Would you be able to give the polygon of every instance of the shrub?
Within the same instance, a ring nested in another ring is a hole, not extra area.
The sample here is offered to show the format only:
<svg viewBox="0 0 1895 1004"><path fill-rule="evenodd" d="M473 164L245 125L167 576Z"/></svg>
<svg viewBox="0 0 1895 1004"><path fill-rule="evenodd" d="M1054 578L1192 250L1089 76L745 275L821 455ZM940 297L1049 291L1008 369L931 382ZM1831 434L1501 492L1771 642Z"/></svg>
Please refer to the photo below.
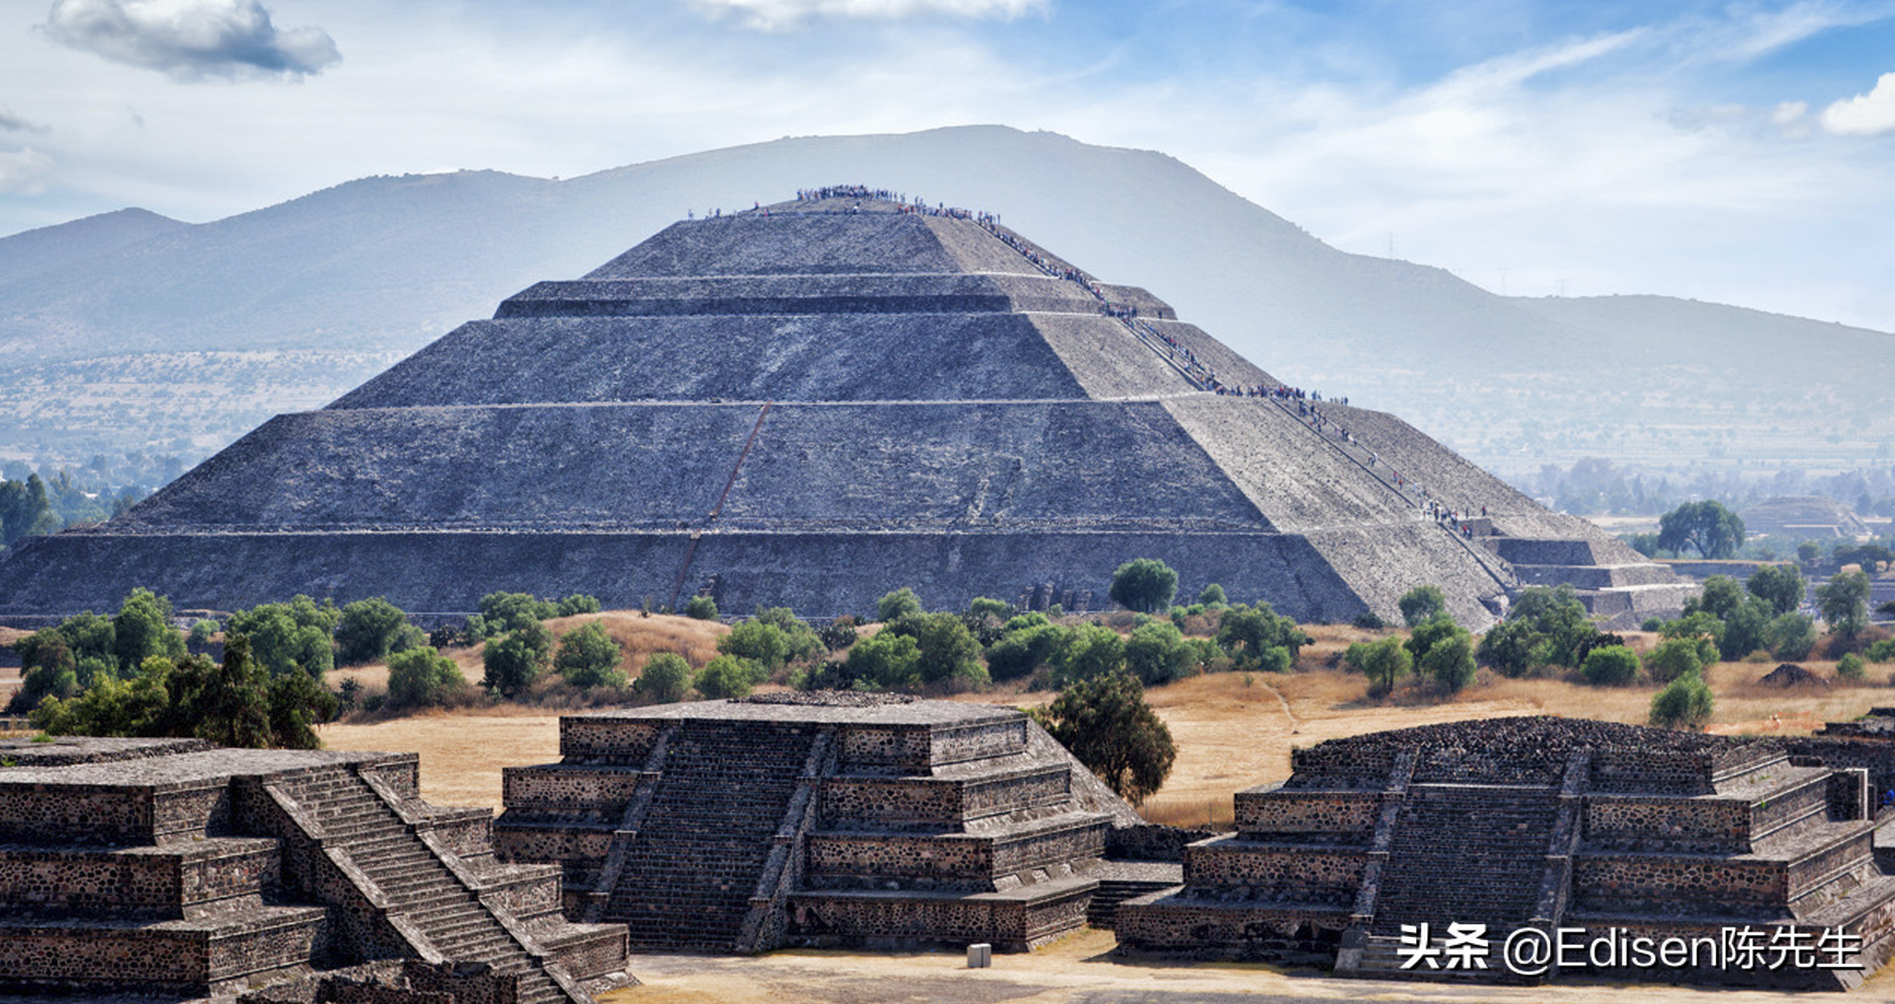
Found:
<svg viewBox="0 0 1895 1004"><path fill-rule="evenodd" d="M921 657L920 647L914 637L885 630L858 642L850 649L843 666L850 678L874 689L904 689L919 686L921 679L919 665Z"/></svg>
<svg viewBox="0 0 1895 1004"><path fill-rule="evenodd" d="M1407 591L1398 601L1398 607L1407 625L1411 628L1446 612L1446 599L1440 587L1430 584L1416 586Z"/></svg>
<svg viewBox="0 0 1895 1004"><path fill-rule="evenodd" d="M1009 631L987 653L988 670L993 680L1009 680L1028 676L1047 663L1065 640L1067 629L1046 623L1044 617L1034 613L1030 618L1038 618L1038 623L1031 622L1028 617L1017 617L1008 623ZM1023 627L1013 628L1015 623L1024 623Z"/></svg>
<svg viewBox="0 0 1895 1004"><path fill-rule="evenodd" d="M1065 689L1038 718L1051 735L1120 796L1137 805L1161 787L1175 760L1176 748L1169 730L1145 701L1142 685L1125 673L1113 673L1100 678L1078 682Z"/></svg>
<svg viewBox="0 0 1895 1004"><path fill-rule="evenodd" d="M529 593L494 592L483 596L479 603L480 613L469 620L470 633L481 638L494 638L511 631L518 631L530 624L556 616L558 611L555 604L539 600Z"/></svg>
<svg viewBox="0 0 1895 1004"><path fill-rule="evenodd" d="M1661 630L1664 622L1662 618L1654 616L1645 619L1640 625L1640 630L1645 632L1656 633Z"/></svg>
<svg viewBox="0 0 1895 1004"><path fill-rule="evenodd" d="M1177 573L1159 559L1139 558L1123 564L1114 572L1109 589L1110 598L1129 610L1148 613L1160 613L1168 610L1176 593Z"/></svg>
<svg viewBox="0 0 1895 1004"><path fill-rule="evenodd" d="M1134 629L1124 646L1124 659L1128 671L1147 686L1163 684L1190 675L1197 660L1197 649L1187 642L1178 628L1169 622L1151 622Z"/></svg>
<svg viewBox="0 0 1895 1004"><path fill-rule="evenodd" d="M659 703L670 703L683 700L692 688L692 670L687 661L680 655L668 652L660 652L652 655L647 661L640 675L633 685L633 690L643 698Z"/></svg>
<svg viewBox="0 0 1895 1004"><path fill-rule="evenodd" d="M488 641L483 653L484 687L511 699L533 683L547 667L552 649L551 633L537 620L529 620L521 627Z"/></svg>
<svg viewBox="0 0 1895 1004"><path fill-rule="evenodd" d="M1693 671L1674 679L1653 698L1649 718L1650 724L1667 727L1698 730L1708 723L1714 711L1714 696L1698 672Z"/></svg>
<svg viewBox="0 0 1895 1004"><path fill-rule="evenodd" d="M1698 641L1693 638L1670 638L1661 642L1645 655L1645 668L1654 681L1661 683L1670 683L1686 675L1698 673L1704 662Z"/></svg>
<svg viewBox="0 0 1895 1004"><path fill-rule="evenodd" d="M694 687L707 699L739 698L748 695L753 687L767 678L768 673L760 664L748 659L731 655L721 655L711 660L697 675Z"/></svg>
<svg viewBox="0 0 1895 1004"><path fill-rule="evenodd" d="M859 636L856 619L848 615L842 615L817 631L818 639L828 651L834 652L847 648L855 643Z"/></svg>
<svg viewBox="0 0 1895 1004"><path fill-rule="evenodd" d="M701 620L717 620L719 613L715 599L708 595L694 595L684 604L683 615L689 618Z"/></svg>
<svg viewBox="0 0 1895 1004"><path fill-rule="evenodd" d="M1854 652L1844 654L1837 662L1837 675L1839 679L1851 682L1858 682L1865 678L1865 662L1861 656Z"/></svg>
<svg viewBox="0 0 1895 1004"><path fill-rule="evenodd" d="M211 644L216 633L221 630L221 625L214 619L198 619L192 625L187 635L187 644L201 648Z"/></svg>
<svg viewBox="0 0 1895 1004"><path fill-rule="evenodd" d="M448 696L463 686L466 681L454 661L442 655L433 647L423 646L394 654L388 658L388 703L399 708L431 707L443 704Z"/></svg>
<svg viewBox="0 0 1895 1004"><path fill-rule="evenodd" d="M729 632L716 640L716 648L721 653L747 659L760 665L768 673L784 666L789 658L790 640L777 626L755 619L737 622Z"/></svg>
<svg viewBox="0 0 1895 1004"><path fill-rule="evenodd" d="M1797 611L1807 594L1807 586L1799 570L1793 565L1766 565L1756 570L1745 583L1749 592L1769 603L1772 608L1772 616L1779 616Z"/></svg>
<svg viewBox="0 0 1895 1004"><path fill-rule="evenodd" d="M994 617L998 622L1003 623L1014 614L1013 606L1005 601L988 597L977 597L970 601L966 612L970 617L977 618Z"/></svg>
<svg viewBox="0 0 1895 1004"><path fill-rule="evenodd" d="M1273 648L1284 648L1293 662L1301 646L1308 643L1309 639L1290 618L1277 616L1269 603L1260 601L1251 608L1236 604L1223 612L1215 639L1219 647L1230 655L1236 669L1255 668L1261 666L1266 651Z"/></svg>
<svg viewBox="0 0 1895 1004"><path fill-rule="evenodd" d="M1061 642L1049 660L1054 686L1064 688L1081 681L1102 677L1122 670L1124 666L1124 641L1116 632L1095 623L1063 630Z"/></svg>
<svg viewBox="0 0 1895 1004"><path fill-rule="evenodd" d="M1597 630L1584 606L1570 584L1553 588L1534 586L1525 590L1509 615L1509 621L1522 621L1542 637L1536 648L1535 661L1546 664L1577 668L1581 663L1585 652L1592 646Z"/></svg>
<svg viewBox="0 0 1895 1004"><path fill-rule="evenodd" d="M1720 657L1727 661L1735 661L1768 645L1768 628L1773 615L1770 602L1759 597L1751 596L1738 603L1724 617L1724 629L1718 644Z"/></svg>
<svg viewBox="0 0 1895 1004"><path fill-rule="evenodd" d="M173 608L169 600L143 588L137 588L124 598L119 612L112 620L117 667L129 674L136 672L146 658L156 655L175 660L184 656L186 651L184 638L170 623Z"/></svg>
<svg viewBox="0 0 1895 1004"><path fill-rule="evenodd" d="M1372 611L1365 611L1356 615L1352 622L1352 626L1366 630L1384 630L1387 626L1386 622L1379 616Z"/></svg>
<svg viewBox="0 0 1895 1004"><path fill-rule="evenodd" d="M1343 663L1349 668L1363 673L1369 680L1369 697L1381 697L1392 691L1397 681L1413 669L1413 657L1400 638L1391 636L1374 642L1352 644L1344 654Z"/></svg>
<svg viewBox="0 0 1895 1004"><path fill-rule="evenodd" d="M823 652L825 647L819 635L808 623L797 617L790 607L759 608L755 616L756 621L776 628L783 636L785 648L783 660L787 663L809 659Z"/></svg>
<svg viewBox="0 0 1895 1004"><path fill-rule="evenodd" d="M1611 645L1596 648L1589 652L1582 665L1582 672L1588 682L1595 686L1620 686L1631 683L1637 678L1640 667L1638 656L1630 648L1620 645Z"/></svg>
<svg viewBox="0 0 1895 1004"><path fill-rule="evenodd" d="M1459 692L1474 680L1476 669L1471 634L1443 616L1427 623L1445 622L1451 630L1440 635L1415 660L1416 669L1433 678L1440 687L1451 693Z"/></svg>
<svg viewBox="0 0 1895 1004"><path fill-rule="evenodd" d="M1859 571L1836 574L1829 582L1816 590L1817 600L1824 619L1835 633L1845 642L1852 641L1868 624L1867 603L1871 586L1867 575Z"/></svg>
<svg viewBox="0 0 1895 1004"><path fill-rule="evenodd" d="M338 664L357 665L383 660L389 653L407 624L405 613L381 596L349 603L342 608L335 629Z"/></svg>
<svg viewBox="0 0 1895 1004"><path fill-rule="evenodd" d="M1221 585L1213 583L1205 586L1198 595L1197 604L1207 607L1214 607L1223 606L1228 604L1227 596Z"/></svg>
<svg viewBox="0 0 1895 1004"><path fill-rule="evenodd" d="M624 656L617 642L610 637L602 623L594 620L569 631L561 638L554 659L554 666L561 676L576 687L623 687L627 679L620 666Z"/></svg>
<svg viewBox="0 0 1895 1004"><path fill-rule="evenodd" d="M1533 667L1542 645L1548 640L1528 620L1516 619L1501 622L1487 631L1481 639L1476 654L1479 661L1505 676L1515 678L1526 675Z"/></svg>
<svg viewBox="0 0 1895 1004"><path fill-rule="evenodd" d="M601 612L602 603L595 597L585 594L576 593L559 600L556 606L556 616L567 617Z"/></svg>
<svg viewBox="0 0 1895 1004"><path fill-rule="evenodd" d="M1794 661L1806 658L1815 645L1817 637L1813 621L1806 615L1799 613L1786 613L1773 619L1766 630L1766 637L1771 654L1778 659Z"/></svg>
<svg viewBox="0 0 1895 1004"><path fill-rule="evenodd" d="M980 663L981 648L960 615L944 611L930 614L907 614L888 624L881 633L904 635L915 639L918 655L916 670L923 685L956 689L987 686L990 682L987 670Z"/></svg>
<svg viewBox="0 0 1895 1004"><path fill-rule="evenodd" d="M298 594L288 603L265 604L232 615L227 626L227 634L244 633L250 640L252 656L258 666L271 675L278 675L299 668L318 680L334 666L333 632L342 612L326 599L320 606L308 596Z"/></svg>
<svg viewBox="0 0 1895 1004"><path fill-rule="evenodd" d="M1886 663L1895 662L1895 639L1887 639L1871 644L1864 649L1863 655L1868 661L1876 663Z"/></svg>
<svg viewBox="0 0 1895 1004"><path fill-rule="evenodd" d="M916 594L907 586L883 595L877 602L877 621L889 622L907 614L924 612L924 607Z"/></svg>

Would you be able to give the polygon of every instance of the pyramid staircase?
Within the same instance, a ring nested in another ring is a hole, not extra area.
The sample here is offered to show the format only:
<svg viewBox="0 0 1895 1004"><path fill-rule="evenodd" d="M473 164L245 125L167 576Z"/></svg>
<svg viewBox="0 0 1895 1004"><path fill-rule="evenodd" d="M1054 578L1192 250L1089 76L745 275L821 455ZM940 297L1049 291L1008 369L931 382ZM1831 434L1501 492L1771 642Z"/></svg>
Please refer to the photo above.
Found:
<svg viewBox="0 0 1895 1004"><path fill-rule="evenodd" d="M664 825L640 831L632 838L601 918L627 924L633 945L665 949L727 952L741 949L746 922L770 865L776 836L800 788L818 733L814 728L698 719L685 721L670 741L646 819L664 820Z"/></svg>
<svg viewBox="0 0 1895 1004"><path fill-rule="evenodd" d="M480 962L517 979L518 1004L591 1004L592 998L556 962L528 950L523 926L484 903L465 862L447 856L399 814L389 796L363 776L347 768L311 772L266 784L267 789L291 802L300 813L300 820L325 849L333 849L349 863L343 870L357 878L357 887L418 956L429 961Z"/></svg>

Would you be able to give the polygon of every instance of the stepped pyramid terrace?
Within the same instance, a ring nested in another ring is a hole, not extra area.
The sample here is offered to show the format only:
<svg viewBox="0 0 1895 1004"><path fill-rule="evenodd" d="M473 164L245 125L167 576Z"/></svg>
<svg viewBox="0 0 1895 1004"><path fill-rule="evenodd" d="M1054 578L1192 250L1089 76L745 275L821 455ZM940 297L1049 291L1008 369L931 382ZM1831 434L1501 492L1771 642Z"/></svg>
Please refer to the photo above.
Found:
<svg viewBox="0 0 1895 1004"><path fill-rule="evenodd" d="M1527 717L1420 727L1333 740L1293 752L1290 780L1236 794L1236 832L1193 843L1184 849L1184 887L1130 898L1118 907L1116 934L1123 948L1193 956L1333 964L1337 975L1379 978L1554 978L1568 974L1624 980L1835 989L1856 986L1895 952L1895 847L1874 819L1883 802L1870 780L1889 775L1895 746L1842 740L1742 740L1589 721ZM1580 928L1578 963L1547 973L1503 965L1502 947L1518 930L1554 931ZM1485 966L1443 966L1413 953L1449 940L1451 924L1483 925ZM1653 955L1585 956L1592 937L1650 939ZM1669 938L1688 949L1675 957L1656 955ZM1800 943L1808 954L1768 950ZM1764 955L1745 956L1741 946L1759 944Z"/></svg>
<svg viewBox="0 0 1895 1004"><path fill-rule="evenodd" d="M505 812L495 824L500 856L521 861L558 861L564 869L567 917L628 924L632 946L662 950L755 952L788 945L992 944L1002 950L1024 950L1081 927L1101 903L1175 882L1175 864L1159 881L1144 881L1139 867L1106 860L1109 850L1137 842L1123 837L1153 830L1022 712L994 706L849 692L768 695L562 717L559 763L506 770Z"/></svg>
<svg viewBox="0 0 1895 1004"><path fill-rule="evenodd" d="M416 797L416 755L215 748L200 740L61 739L49 744L0 739L0 744L0 994L42 993L93 999L122 992L179 1001L286 982L313 989L326 981L403 985L435 996L323 996L335 1000L515 1001L519 1004L592 1004L594 993L625 984L626 931L620 925L567 923L561 912L558 867L498 862L493 855L490 810L433 807Z"/></svg>
<svg viewBox="0 0 1895 1004"><path fill-rule="evenodd" d="M930 607L953 607L984 594L1036 608L1102 609L1112 570L1133 557L1158 557L1179 571L1187 594L1216 581L1237 601L1266 600L1297 620L1347 621L1367 611L1393 620L1399 595L1418 583L1439 584L1462 623L1485 624L1525 585L1572 583L1594 612L1627 621L1678 608L1692 587L1581 520L1551 513L1391 415L1335 403L1284 385L1139 288L1105 283L982 214L922 208L852 190L824 190L786 204L675 224L578 280L539 283L503 302L493 318L465 324L322 410L276 417L112 522L25 542L0 573L0 616L21 620L113 607L134 586L152 587L184 609L232 610L301 593L347 601L381 594L409 612L467 613L492 590L593 594L610 606L675 605L700 592L731 612L783 604L814 618L866 612L884 591L911 585Z"/></svg>

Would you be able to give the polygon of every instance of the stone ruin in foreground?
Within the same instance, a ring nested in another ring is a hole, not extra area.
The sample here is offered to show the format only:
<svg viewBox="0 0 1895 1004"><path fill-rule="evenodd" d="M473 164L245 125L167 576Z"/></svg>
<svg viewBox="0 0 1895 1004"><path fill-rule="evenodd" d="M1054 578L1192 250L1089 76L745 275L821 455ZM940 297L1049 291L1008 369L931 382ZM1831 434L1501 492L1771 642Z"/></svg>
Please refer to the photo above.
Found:
<svg viewBox="0 0 1895 1004"><path fill-rule="evenodd" d="M1018 710L978 704L827 691L563 716L560 763L506 770L505 811L495 824L496 847L505 859L561 863L569 918L627 924L632 945L659 950L754 952L787 945L872 947L987 942L1002 950L1024 950L1081 927L1109 898L1175 883L1176 865L1154 882L1136 866L1104 860L1131 835L1154 830Z"/></svg>
<svg viewBox="0 0 1895 1004"><path fill-rule="evenodd" d="M591 1004L593 992L626 983L623 926L567 923L561 912L559 868L497 862L492 851L490 810L434 807L418 800L416 755L213 748L199 740L63 739L53 743L4 742L0 760L0 993L46 993L94 998L125 992L185 999L298 980L308 994L257 1000L486 1001L502 1004ZM411 993L362 996L392 985Z"/></svg>
<svg viewBox="0 0 1895 1004"><path fill-rule="evenodd" d="M1580 720L1517 718L1439 725L1333 740L1294 752L1291 779L1236 795L1236 832L1186 846L1183 888L1129 899L1118 907L1117 937L1124 948L1207 957L1333 963L1338 976L1440 978L1458 975L1445 969L1402 968L1403 925L1429 924L1438 949L1450 923L1484 924L1495 954L1477 978L1505 978L1498 949L1516 928L1618 930L1649 938L1716 939L1747 926L1786 940L1838 929L1861 943L1851 960L1864 970L1719 965L1587 968L1583 973L1606 978L1837 989L1855 985L1895 952L1895 851L1874 821L1895 760L1895 744L1847 738L1739 740Z"/></svg>
<svg viewBox="0 0 1895 1004"><path fill-rule="evenodd" d="M1418 583L1438 584L1462 624L1488 624L1507 597L1530 585L1573 584L1593 611L1629 623L1678 608L1692 587L1585 521L1550 512L1390 414L1280 394L1285 386L1140 288L1106 284L994 221L853 197L797 201L728 216L677 223L578 280L537 283L319 411L278 416L111 522L23 542L0 575L0 616L36 619L115 607L133 587L151 587L183 609L233 610L302 593L345 602L380 595L411 613L467 614L487 592L591 593L612 607L673 606L702 591L729 612L785 605L814 618L867 612L885 591L911 585L931 608L957 608L984 594L1035 608L1103 609L1113 569L1134 557L1160 558L1179 571L1185 596L1216 581L1237 601L1265 600L1296 620L1346 622L1367 611L1394 622L1399 596ZM1430 505L1468 513L1465 531L1429 517Z"/></svg>

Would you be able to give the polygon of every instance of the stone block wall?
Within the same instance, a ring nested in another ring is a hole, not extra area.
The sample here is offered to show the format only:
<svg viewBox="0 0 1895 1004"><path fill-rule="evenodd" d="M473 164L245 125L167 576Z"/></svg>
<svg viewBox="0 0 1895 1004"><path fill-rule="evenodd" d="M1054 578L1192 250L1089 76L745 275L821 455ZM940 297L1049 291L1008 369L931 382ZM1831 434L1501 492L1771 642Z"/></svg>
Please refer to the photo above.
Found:
<svg viewBox="0 0 1895 1004"><path fill-rule="evenodd" d="M1356 791L1336 792L1273 789L1266 791L1247 791L1236 794L1234 814L1237 831L1244 839L1289 842L1368 844L1372 838L1382 804L1380 795Z"/></svg>

